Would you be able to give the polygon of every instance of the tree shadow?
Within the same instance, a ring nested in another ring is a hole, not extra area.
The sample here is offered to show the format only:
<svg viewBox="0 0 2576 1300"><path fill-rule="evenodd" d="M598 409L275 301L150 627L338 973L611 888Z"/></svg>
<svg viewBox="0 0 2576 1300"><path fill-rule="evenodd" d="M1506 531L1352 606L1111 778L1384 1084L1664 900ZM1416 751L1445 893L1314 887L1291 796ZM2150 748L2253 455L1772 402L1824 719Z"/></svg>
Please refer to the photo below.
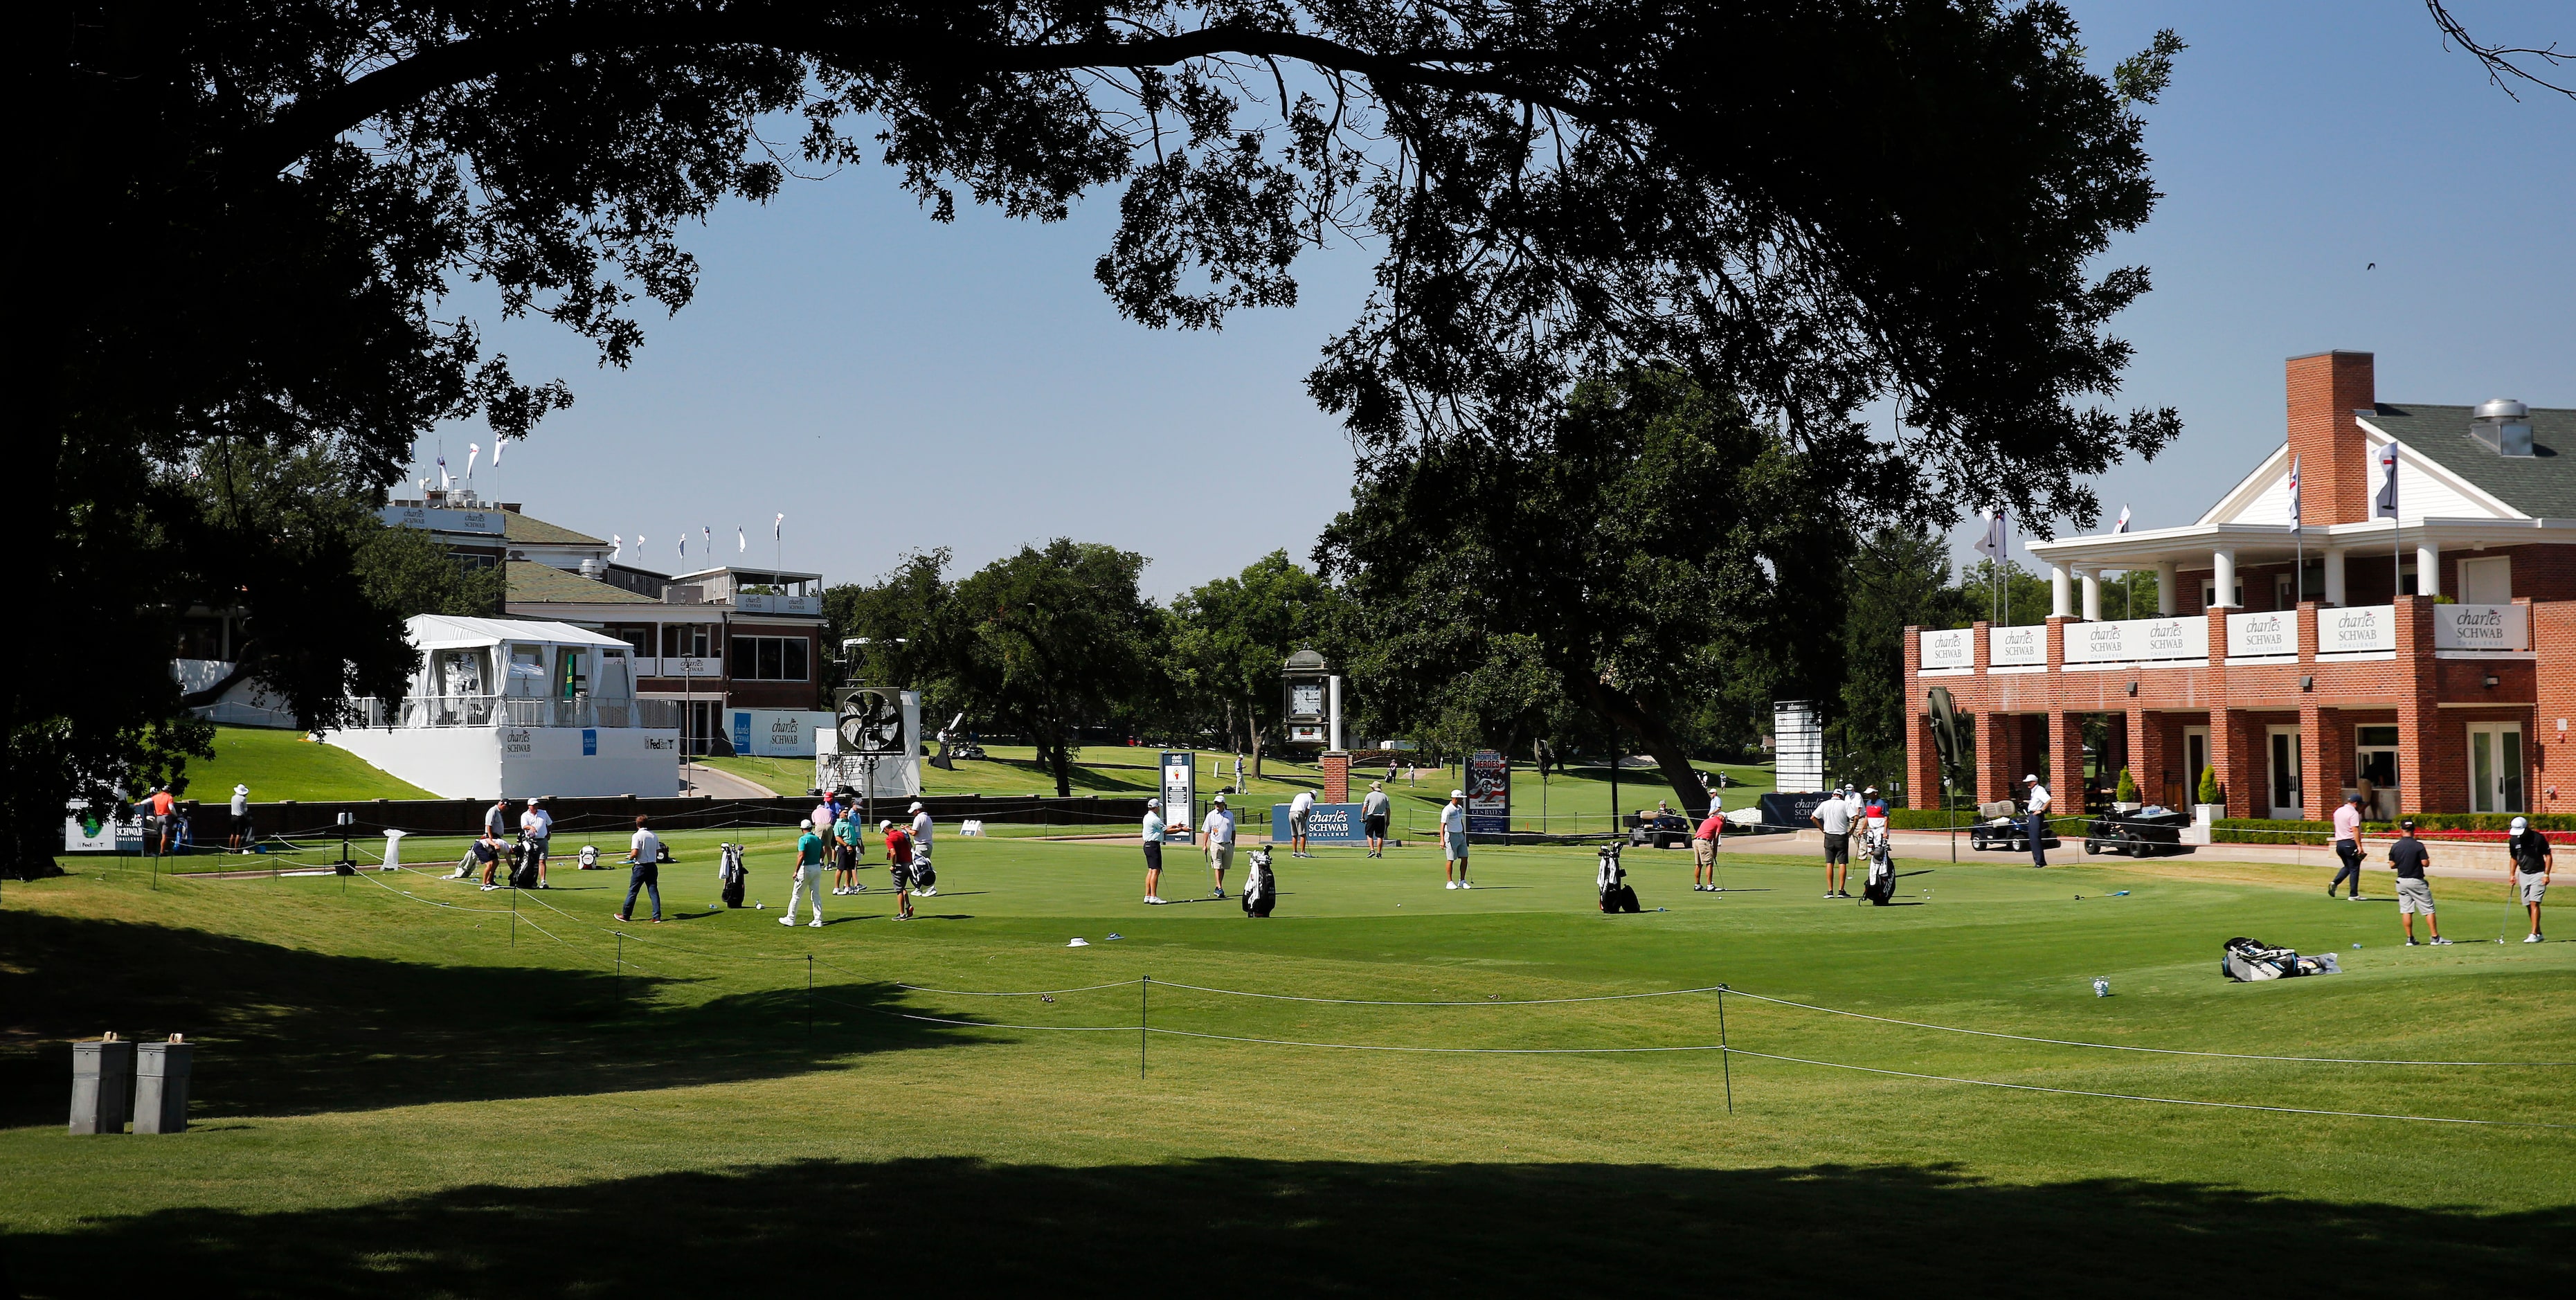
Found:
<svg viewBox="0 0 2576 1300"><path fill-rule="evenodd" d="M2313 1295L2567 1294L2576 1272L2558 1245L2576 1225L2568 1207L2513 1214L2315 1201L2198 1184L2107 1179L2028 1186L1983 1183L1941 1168L1808 1166L1735 1171L1579 1164L1446 1165L1229 1159L1074 1168L943 1158L871 1163L823 1160L546 1187L474 1186L350 1207L283 1211L169 1210L7 1238L11 1262L28 1296L113 1294L182 1277L195 1293L276 1296L748 1295L778 1286L948 1293L1323 1295L1359 1293L1708 1296L1713 1293L2031 1296L2233 1294L2252 1284Z"/></svg>
<svg viewBox="0 0 2576 1300"><path fill-rule="evenodd" d="M176 1029L203 1046L196 1059L192 1119L380 1108L384 1104L573 1094L729 1081L835 1068L853 1054L972 1043L888 1013L901 1003L901 990L828 972L815 984L811 1034L803 963L767 962L780 987L680 1004L655 995L705 966L644 943L626 944L627 970L463 966L335 955L186 929L13 911L0 916L0 1040L0 1125L61 1124L68 1110L70 1040L113 1029L131 1040L160 1039Z"/></svg>

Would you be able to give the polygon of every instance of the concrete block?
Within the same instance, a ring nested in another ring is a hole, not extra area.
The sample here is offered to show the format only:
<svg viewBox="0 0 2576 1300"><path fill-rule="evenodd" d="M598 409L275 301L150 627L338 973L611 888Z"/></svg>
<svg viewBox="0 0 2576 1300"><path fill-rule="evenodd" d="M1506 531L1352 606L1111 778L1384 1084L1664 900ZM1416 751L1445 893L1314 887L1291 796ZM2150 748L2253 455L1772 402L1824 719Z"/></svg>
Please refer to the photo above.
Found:
<svg viewBox="0 0 2576 1300"><path fill-rule="evenodd" d="M136 1057L135 1043L115 1039L112 1034L100 1040L74 1042L72 1099L69 1132L74 1135L122 1133L132 1116Z"/></svg>
<svg viewBox="0 0 2576 1300"><path fill-rule="evenodd" d="M177 1133L186 1131L193 1046L174 1034L168 1042L136 1044L136 1067L134 1097L134 1133Z"/></svg>

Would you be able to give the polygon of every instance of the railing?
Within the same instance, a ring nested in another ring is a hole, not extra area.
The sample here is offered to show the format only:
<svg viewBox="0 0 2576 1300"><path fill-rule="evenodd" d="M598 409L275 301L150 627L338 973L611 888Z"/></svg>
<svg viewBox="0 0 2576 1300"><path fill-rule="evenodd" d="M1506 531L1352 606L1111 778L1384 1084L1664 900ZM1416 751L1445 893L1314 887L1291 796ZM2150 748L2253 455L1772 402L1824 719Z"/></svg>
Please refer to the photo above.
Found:
<svg viewBox="0 0 2576 1300"><path fill-rule="evenodd" d="M359 699L363 726L370 728L438 728L525 727L678 729L681 715L680 702L663 700L599 701L588 698L561 699L469 695L459 696L409 697L391 702L378 698Z"/></svg>
<svg viewBox="0 0 2576 1300"><path fill-rule="evenodd" d="M737 611L798 615L820 615L822 611L820 596L758 593L736 593L732 598L732 605Z"/></svg>

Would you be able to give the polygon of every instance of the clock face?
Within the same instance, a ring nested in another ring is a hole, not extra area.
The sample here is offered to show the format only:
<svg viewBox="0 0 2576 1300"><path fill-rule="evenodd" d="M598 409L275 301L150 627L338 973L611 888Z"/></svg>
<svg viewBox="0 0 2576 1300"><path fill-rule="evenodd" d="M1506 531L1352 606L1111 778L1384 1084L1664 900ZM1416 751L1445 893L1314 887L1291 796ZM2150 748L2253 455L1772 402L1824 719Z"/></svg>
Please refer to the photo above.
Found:
<svg viewBox="0 0 2576 1300"><path fill-rule="evenodd" d="M1292 685L1290 693L1290 712L1300 715L1320 715L1323 711L1324 688L1320 683L1305 682Z"/></svg>

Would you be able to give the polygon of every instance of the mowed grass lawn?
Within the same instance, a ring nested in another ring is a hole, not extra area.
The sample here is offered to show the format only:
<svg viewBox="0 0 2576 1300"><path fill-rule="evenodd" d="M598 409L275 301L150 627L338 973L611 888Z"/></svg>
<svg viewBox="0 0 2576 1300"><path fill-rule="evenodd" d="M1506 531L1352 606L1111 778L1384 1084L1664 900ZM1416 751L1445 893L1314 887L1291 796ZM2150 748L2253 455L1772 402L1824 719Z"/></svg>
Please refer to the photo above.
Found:
<svg viewBox="0 0 2576 1300"><path fill-rule="evenodd" d="M1604 765L1554 772L1544 781L1525 761L1513 767L1513 811L1515 829L1597 833L1613 829L1612 772ZM1032 747L989 746L987 759L960 761L953 771L922 764L923 789L931 794L1054 795L1054 776L1036 761ZM1159 748L1094 746L1080 750L1070 783L1073 794L1128 795L1160 793ZM1456 768L1425 768L1418 775L1401 776L1387 788L1397 807L1395 827L1436 828L1439 806L1459 783ZM1258 815L1266 819L1269 804L1288 801L1301 791L1322 792L1323 776L1319 763L1275 756L1264 759L1261 776L1252 775L1248 758L1244 786ZM782 793L801 793L811 787L813 764L807 759L720 757L705 760L709 766L735 773ZM1702 762L1699 769L1724 774L1729 784L1721 793L1728 809L1747 806L1775 787L1770 767ZM1617 773L1618 810L1631 813L1673 796L1657 771L1626 768ZM1201 800L1233 785L1232 755L1200 753L1197 786ZM1374 781L1385 781L1385 767L1353 769L1354 800Z"/></svg>
<svg viewBox="0 0 2576 1300"><path fill-rule="evenodd" d="M865 896L825 898L827 927L782 929L784 840L756 841L751 893L767 910L714 910L713 833L679 833L664 885L667 925L615 925L624 872L558 872L556 889L512 897L408 873L391 877L176 880L99 862L0 894L0 1256L28 1295L103 1295L180 1281L191 1294L481 1296L938 1293L2068 1294L2568 1295L2576 1214L2576 1132L2207 1108L1946 1083L1777 1061L1777 1056L2058 1089L2324 1110L2576 1125L2569 1068L2320 1064L2140 1054L1944 1033L1728 997L1723 1034L1745 1053L1481 1054L1350 1050L1230 1039L1424 1048L1701 1048L1721 1038L1712 994L1520 1006L1510 1002L1713 986L1889 1017L2056 1039L2237 1053L2455 1061L2576 1061L2576 946L2495 946L2502 886L2436 881L2457 947L2399 948L2390 906L2324 901L2312 873L2178 861L2029 870L2004 861L1905 863L1904 907L1827 902L1808 860L1733 856L1724 896L1689 891L1686 854L1630 854L1644 915L1600 916L1580 849L1480 850L1473 892L1444 891L1428 851L1281 861L1280 914L1249 921L1230 899L1145 908L1133 845L940 838L941 893L898 924L879 867ZM104 1030L197 1040L194 1129L183 1136L67 1137L67 1039ZM2346 974L2247 987L2219 978L2219 942L2238 933L2341 956ZM1464 1005L1402 1008L1229 997L1173 986ZM1201 895L1204 869L1175 851L1166 896Z"/></svg>
<svg viewBox="0 0 2576 1300"><path fill-rule="evenodd" d="M303 732L239 727L217 727L213 742L215 757L210 760L191 760L186 769L185 797L197 799L210 808L228 803L235 784L249 785L252 799L259 802L434 798L432 794L388 774L346 750L306 740ZM211 828L214 841L221 842L221 825ZM197 827L202 842L209 833L208 827Z"/></svg>

